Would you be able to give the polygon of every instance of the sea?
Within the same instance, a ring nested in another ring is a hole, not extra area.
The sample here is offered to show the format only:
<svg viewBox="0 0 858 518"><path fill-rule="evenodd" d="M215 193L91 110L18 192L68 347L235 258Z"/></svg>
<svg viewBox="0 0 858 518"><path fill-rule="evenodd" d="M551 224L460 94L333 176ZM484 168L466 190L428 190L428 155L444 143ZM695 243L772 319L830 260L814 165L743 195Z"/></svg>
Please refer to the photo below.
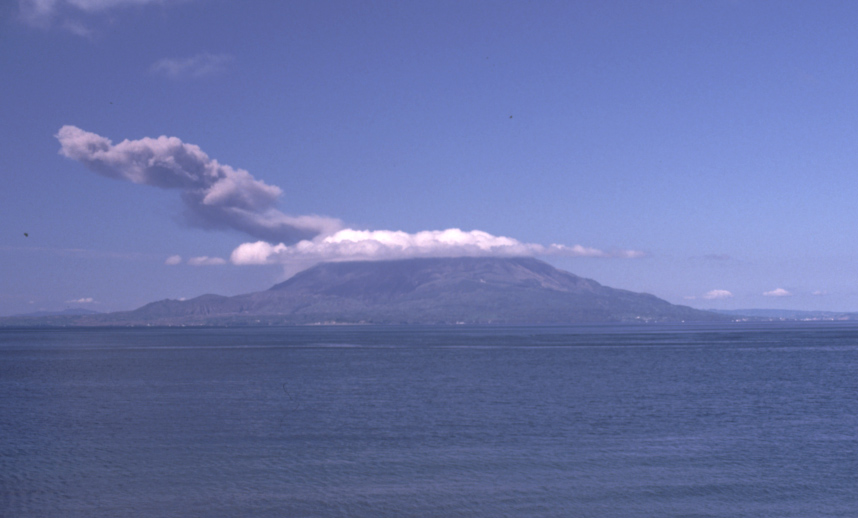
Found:
<svg viewBox="0 0 858 518"><path fill-rule="evenodd" d="M659 325L519 326L321 326L224 328L114 328L0 329L0 517L566 517L619 518L858 517L858 323L812 322Z"/></svg>

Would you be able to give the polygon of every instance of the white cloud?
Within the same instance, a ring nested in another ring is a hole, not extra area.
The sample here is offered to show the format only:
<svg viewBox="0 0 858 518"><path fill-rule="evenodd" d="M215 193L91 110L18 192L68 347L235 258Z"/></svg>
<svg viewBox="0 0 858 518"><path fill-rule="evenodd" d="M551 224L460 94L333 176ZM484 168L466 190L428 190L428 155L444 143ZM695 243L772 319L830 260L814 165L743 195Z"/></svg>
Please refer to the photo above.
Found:
<svg viewBox="0 0 858 518"><path fill-rule="evenodd" d="M701 297L704 299L711 300L724 299L733 297L733 295L730 291L721 289L716 289L708 292Z"/></svg>
<svg viewBox="0 0 858 518"><path fill-rule="evenodd" d="M318 216L289 216L275 209L274 205L282 192L280 188L257 179L245 170L233 168L208 157L198 146L184 143L178 138L165 136L135 140L126 140L114 145L109 139L67 124L59 130L57 137L61 145L60 154L82 163L92 171L110 178L126 180L133 183L180 190L182 199L186 207L185 217L190 224L207 229L234 229L264 241L293 243L305 239L311 239L321 234L329 234L341 228L340 220Z"/></svg>
<svg viewBox="0 0 858 518"><path fill-rule="evenodd" d="M30 0L37 3L48 4L66 4L74 7L86 12L95 12L104 11L120 7L150 4L163 4L170 3L170 0Z"/></svg>
<svg viewBox="0 0 858 518"><path fill-rule="evenodd" d="M95 303L94 299L91 297L87 297L85 298L81 298L67 301L67 303L76 303L80 304L91 303Z"/></svg>
<svg viewBox="0 0 858 518"><path fill-rule="evenodd" d="M49 26L58 9L64 3L59 0L19 0L19 10L21 18L28 24L40 27L45 27Z"/></svg>
<svg viewBox="0 0 858 518"><path fill-rule="evenodd" d="M79 21L75 20L67 20L62 23L62 27L69 32L77 36L88 38L92 36L92 30Z"/></svg>
<svg viewBox="0 0 858 518"><path fill-rule="evenodd" d="M154 73L161 74L173 79L186 78L196 78L216 74L225 71L227 66L233 57L227 54L221 54L215 55L207 53L203 53L192 57L186 58L165 58L156 62L150 67L150 71Z"/></svg>
<svg viewBox="0 0 858 518"><path fill-rule="evenodd" d="M26 23L36 27L49 28L55 20L62 20L61 26L78 35L88 36L90 32L76 17L96 15L123 8L153 4L164 5L170 3L177 3L186 0L19 0L19 13L22 20Z"/></svg>
<svg viewBox="0 0 858 518"><path fill-rule="evenodd" d="M632 258L644 256L642 252L630 250L604 251L579 245L569 246L557 244L545 245L520 242L512 238L492 235L479 230L467 231L452 229L411 233L383 230L374 231L347 229L311 240L303 240L291 246L282 243L275 245L262 241L242 244L231 253L231 261L237 265L289 263L295 261L330 261L395 259L417 257L465 256L526 256L611 257Z"/></svg>
<svg viewBox="0 0 858 518"><path fill-rule="evenodd" d="M778 288L771 291L764 292L763 295L773 297L787 297L793 294L788 291L782 288Z"/></svg>
<svg viewBox="0 0 858 518"><path fill-rule="evenodd" d="M202 266L221 265L226 264L227 261L222 258L216 257L201 256L199 257L188 258L187 264L194 266Z"/></svg>
<svg viewBox="0 0 858 518"><path fill-rule="evenodd" d="M165 260L165 264L168 265L177 265L181 263L182 259L180 255L172 255Z"/></svg>

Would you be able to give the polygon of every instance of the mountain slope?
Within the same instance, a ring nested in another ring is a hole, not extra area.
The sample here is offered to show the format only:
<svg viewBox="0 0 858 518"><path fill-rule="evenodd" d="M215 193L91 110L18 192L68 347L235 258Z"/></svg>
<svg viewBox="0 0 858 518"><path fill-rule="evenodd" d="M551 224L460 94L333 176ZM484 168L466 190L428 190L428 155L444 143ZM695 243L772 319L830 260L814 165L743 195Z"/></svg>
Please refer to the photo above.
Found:
<svg viewBox="0 0 858 518"><path fill-rule="evenodd" d="M322 263L300 273L268 290L231 297L206 295L185 301L168 300L152 303L134 311L80 318L80 324L150 323L155 324L302 324L324 322L335 323L534 323L555 324L589 322L692 321L727 320L724 316L671 304L654 296L606 287L592 280L579 277L532 258L427 258L389 261Z"/></svg>

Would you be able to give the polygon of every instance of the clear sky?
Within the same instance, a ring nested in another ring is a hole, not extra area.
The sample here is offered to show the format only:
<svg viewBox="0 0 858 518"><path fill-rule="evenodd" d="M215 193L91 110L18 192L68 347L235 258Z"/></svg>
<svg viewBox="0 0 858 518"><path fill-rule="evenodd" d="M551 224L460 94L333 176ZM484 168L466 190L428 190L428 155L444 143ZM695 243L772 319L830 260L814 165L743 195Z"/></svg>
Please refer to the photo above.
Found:
<svg viewBox="0 0 858 518"><path fill-rule="evenodd" d="M703 308L783 308L858 311L858 225L854 224L858 178L858 2L760 1L431 1L21 0L0 6L0 315L78 307L102 311L131 309L158 299L256 292L317 261L443 255L535 255L558 267L613 287L649 292L672 302Z"/></svg>

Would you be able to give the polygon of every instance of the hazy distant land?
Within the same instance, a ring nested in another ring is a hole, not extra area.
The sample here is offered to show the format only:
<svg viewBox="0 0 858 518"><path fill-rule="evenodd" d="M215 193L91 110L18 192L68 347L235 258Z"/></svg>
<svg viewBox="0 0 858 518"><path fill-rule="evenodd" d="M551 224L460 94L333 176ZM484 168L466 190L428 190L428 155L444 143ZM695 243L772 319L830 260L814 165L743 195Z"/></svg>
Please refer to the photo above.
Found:
<svg viewBox="0 0 858 518"><path fill-rule="evenodd" d="M21 314L12 315L12 317L45 317L89 315L99 314L102 312L81 308L66 308L66 309L55 311L39 311Z"/></svg>
<svg viewBox="0 0 858 518"><path fill-rule="evenodd" d="M737 310L709 310L717 313L732 316L738 319L744 317L757 320L777 320L800 321L847 321L858 320L858 313L850 312L818 311L811 311L780 309L741 309Z"/></svg>

